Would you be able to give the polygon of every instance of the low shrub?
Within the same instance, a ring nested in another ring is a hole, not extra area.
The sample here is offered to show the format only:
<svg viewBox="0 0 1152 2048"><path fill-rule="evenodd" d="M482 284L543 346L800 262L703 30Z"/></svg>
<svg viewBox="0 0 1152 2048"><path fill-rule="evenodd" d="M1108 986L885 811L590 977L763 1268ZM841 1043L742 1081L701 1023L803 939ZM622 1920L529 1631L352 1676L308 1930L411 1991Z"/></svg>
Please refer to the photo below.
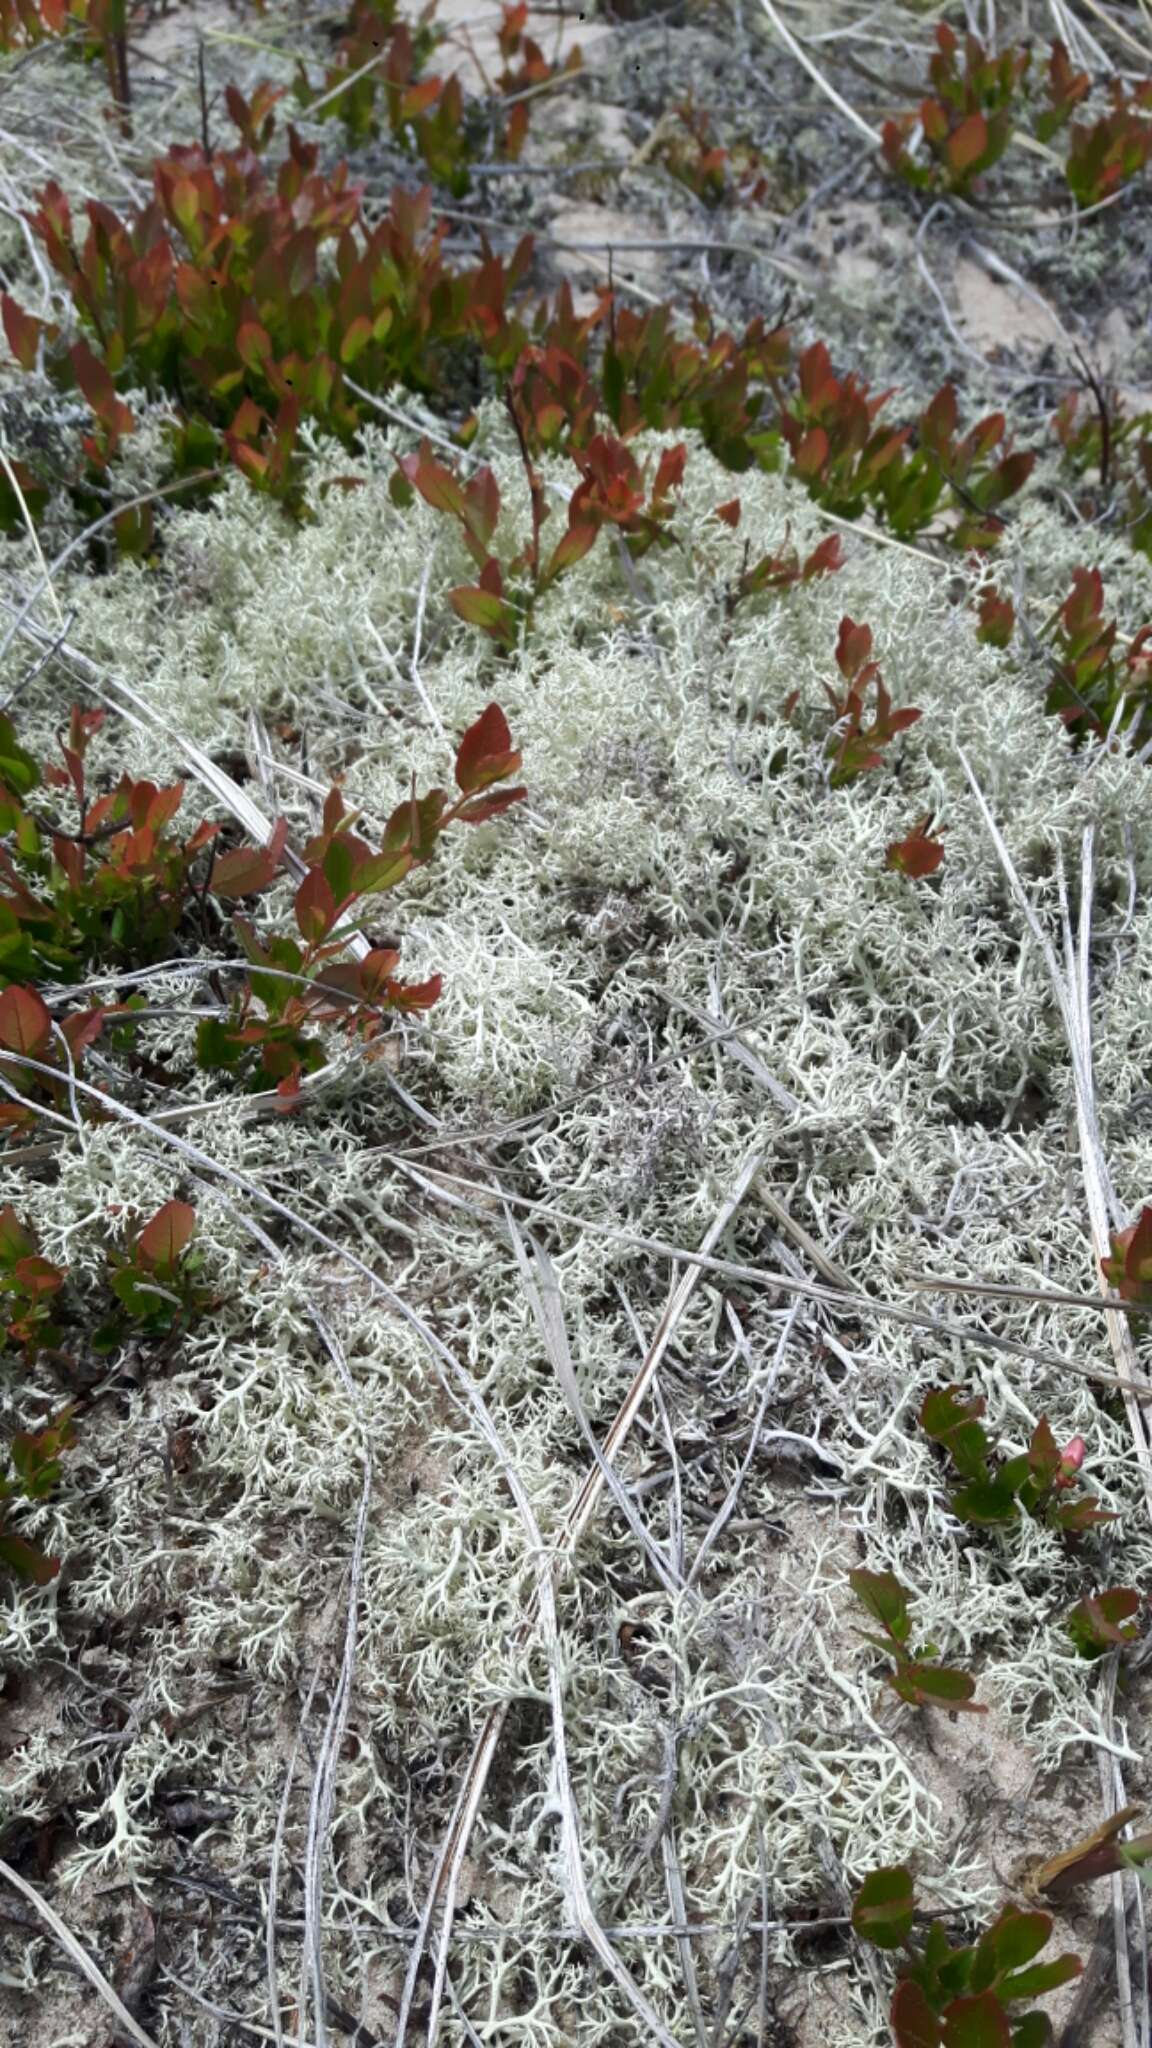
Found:
<svg viewBox="0 0 1152 2048"><path fill-rule="evenodd" d="M1048 1963L1034 1962L1051 1938L1054 1922L1048 1913L1005 1905L995 1921L972 1942L954 1946L942 1921L933 1919L922 1939L913 1937L916 1914L913 1878L906 1866L885 1866L868 1875L853 1902L852 1925L857 1936L886 1951L905 1951L889 2013L896 2048L984 2048L1003 2043L1006 2048L1043 2048L1052 2038L1050 2021L1039 2009L1015 2014L1010 2009L1074 1980L1083 1972L1082 1962L1069 1952Z"/></svg>
<svg viewBox="0 0 1152 2048"><path fill-rule="evenodd" d="M1007 1459L999 1458L979 1419L987 1408L983 1397L967 1397L962 1388L951 1386L930 1391L920 1410L920 1424L930 1439L946 1450L961 1484L949 1496L950 1508L961 1520L980 1527L1014 1523L1022 1512L1067 1535L1076 1535L1091 1527L1117 1518L1100 1508L1094 1496L1086 1492L1073 1501L1067 1496L1082 1485L1080 1473L1085 1454L1084 1439L1076 1437L1061 1451L1045 1417L1039 1418L1026 1451Z"/></svg>
<svg viewBox="0 0 1152 2048"><path fill-rule="evenodd" d="M879 1637L865 1633L863 1639L893 1661L893 1669L883 1677L900 1699L913 1706L940 1706L952 1711L983 1713L988 1709L973 1699L977 1681L960 1668L940 1664L935 1644L927 1643L916 1652L911 1648L912 1626L909 1604L912 1596L891 1573L876 1573L861 1567L849 1572L849 1584L860 1603L885 1632Z"/></svg>

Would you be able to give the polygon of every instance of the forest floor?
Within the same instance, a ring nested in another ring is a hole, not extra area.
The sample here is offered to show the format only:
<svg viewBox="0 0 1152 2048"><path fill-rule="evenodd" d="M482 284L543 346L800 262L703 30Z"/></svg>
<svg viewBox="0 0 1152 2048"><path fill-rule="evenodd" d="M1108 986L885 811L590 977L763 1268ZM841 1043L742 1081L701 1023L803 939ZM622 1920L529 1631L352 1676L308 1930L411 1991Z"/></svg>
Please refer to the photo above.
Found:
<svg viewBox="0 0 1152 2048"><path fill-rule="evenodd" d="M476 575L458 527L421 496L397 503L395 462L431 435L441 456L472 406L513 539L529 515L522 455L498 390L380 393L353 446L307 431L301 520L232 471L203 502L167 501L153 551L117 556L59 494L34 538L17 522L2 549L0 697L38 759L77 703L106 708L91 773L185 783L183 817L314 835L332 782L377 827L416 784L447 784L461 734L496 701L520 755L521 802L441 843L368 936L443 992L367 1048L338 1034L290 1115L198 1065L189 1020L228 1010L214 949L194 934L130 987L147 997L132 1060L97 1040L84 1073L129 1110L93 1120L73 1100L0 1154L0 1195L81 1291L97 1289L112 1235L176 1197L192 1205L208 1308L166 1345L128 1341L77 1381L76 1436L52 1493L20 1520L63 1565L47 1585L5 1587L0 1775L0 1972L0 2039L29 2048L217 2048L244 2043L524 2048L858 2048L888 2040L892 1962L852 1934L852 1895L875 1867L909 1863L921 1905L959 1938L1036 1895L1036 1871L1127 1806L1152 1808L1152 1448L1147 1325L1099 1310L1102 1255L1152 1198L1152 766L1116 730L1083 743L1048 707L1043 635L1080 569L1099 570L1124 645L1152 615L1152 561L1106 487L1088 508L1050 426L1070 390L1132 419L1152 409L1152 215L1146 171L1103 208L1076 210L1046 144L1012 146L984 186L957 194L901 184L877 150L883 122L921 101L941 8L818 0L630 0L614 16L541 8L522 25L555 65L580 46L581 65L534 97L524 150L434 194L453 265L533 239L532 293L571 286L579 315L611 284L619 306L789 329L910 417L950 382L965 424L997 412L1036 462L986 557L822 505L793 470L731 469L696 427L634 436L640 459L687 444L673 543L637 557L605 540L546 591L508 652L456 614L446 593ZM109 118L102 68L50 39L0 62L0 269L4 288L43 317L75 318L25 219L47 180L126 213L148 198L151 159L176 142L230 146L223 88L325 76L341 21L313 6L204 3L135 15L130 135ZM1084 1974L1042 2001L1063 2048L1151 2048L1146 1888L1130 1869L1044 1898ZM978 1527L955 1511L947 1459L918 1421L926 1394L949 1384L976 1398L1002 1456L1025 1453L1043 1417L1110 1519L1072 1538L1038 1514ZM1143 0L977 7L968 27L996 45L1061 38L1100 87L1152 73L1152 19ZM974 1676L981 1714L904 1702L888 1687L848 1572L893 1572L911 1593L916 1641ZM827 697L842 619L865 621L892 704L921 713L864 774L829 776ZM371 212L426 174L389 136L351 136L286 100L277 113L349 170ZM4 462L62 459L78 406L0 361ZM442 0L434 68L484 105L499 63L497 14ZM116 387L135 411L112 502L162 486L165 408L127 368ZM787 591L734 600L746 563L839 535L843 566ZM1079 1599L1117 1586L1142 1596L1132 1640L1085 1657L1063 1624ZM52 1361L9 1351L8 1430L60 1405ZM694 192L667 145L704 115L729 158L720 195ZM1006 647L975 635L989 563L1021 626ZM922 820L945 854L919 878L885 861Z"/></svg>

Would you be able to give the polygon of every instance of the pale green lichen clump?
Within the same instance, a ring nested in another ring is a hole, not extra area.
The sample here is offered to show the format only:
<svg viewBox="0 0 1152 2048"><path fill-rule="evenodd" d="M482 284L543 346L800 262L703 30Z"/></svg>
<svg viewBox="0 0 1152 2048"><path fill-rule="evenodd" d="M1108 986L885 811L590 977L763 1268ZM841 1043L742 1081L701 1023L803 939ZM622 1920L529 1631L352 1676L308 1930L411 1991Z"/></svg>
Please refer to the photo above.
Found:
<svg viewBox="0 0 1152 2048"><path fill-rule="evenodd" d="M981 646L937 563L847 536L844 571L779 600L722 607L742 547L809 549L828 529L802 492L778 478L743 478L739 537L709 517L733 481L692 444L677 546L648 555L630 594L606 542L541 604L532 641L504 663L442 601L470 572L448 521L389 502L392 432L367 434L360 490L313 492L315 522L298 530L235 479L207 512L172 514L161 566L58 576L71 642L141 695L159 724L116 729L117 760L154 778L180 772L184 737L229 758L251 746L250 717L305 733L308 774L382 822L409 782L445 781L461 730L496 698L522 751L527 803L472 832L456 831L381 911L410 975L445 974L442 1002L405 1032L399 1069L346 1054L332 1084L295 1120L250 1120L232 1103L210 1106L179 1135L237 1178L223 1182L146 1130L88 1129L67 1140L53 1179L0 1170L0 1190L39 1231L46 1254L94 1275L105 1236L182 1188L197 1206L216 1308L166 1369L130 1371L85 1428L39 1527L69 1559L67 1585L10 1602L7 1662L39 1676L46 1710L1 1766L6 1816L36 1821L71 1803L79 1833L57 1876L72 1926L99 1953L102 1886L131 1882L200 1916L170 1925L154 2028L164 2044L216 2041L211 2004L270 2027L261 1912L294 1730L318 1668L309 1739L318 1742L338 1669L365 1450L373 1460L347 1734L340 1747L320 1921L332 1997L388 2036L413 1926L473 1739L492 1702L511 1712L467 1863L442 2042L613 2043L637 2038L618 1989L568 1934L544 1656L517 1647L538 1566L500 1465L435 1337L476 1383L549 1547L555 1545L590 1455L533 1321L493 1181L578 1220L513 1213L551 1252L584 1407L602 1435L656 1330L675 1264L638 1240L698 1248L750 1148L763 1147L765 1181L863 1293L923 1308L907 1277L926 1270L1081 1290L1096 1284L1078 1168L1069 1054L1041 960L1011 900L960 760L963 753L1046 920L1089 821L1098 833L1096 1072L1110 1164L1126 1217L1152 1189L1152 1116L1147 1097L1149 921L1123 913L1152 887L1145 768L1070 748L1030 661ZM626 1962L677 2043L695 2039L673 1898L698 1925L697 1967L715 1970L738 1922L844 1912L829 1878L914 1855L943 1904L994 1908L1013 1860L1094 1787L1100 1749L1141 1752L1140 1701L1105 1734L1100 1686L1055 1625L1084 1587L1084 1566L1041 1526L978 1537L955 1522L915 1412L929 1386L954 1379L987 1396L989 1426L1015 1451L1046 1412L1059 1439L1087 1437L1093 1486L1120 1517L1102 1540L1108 1583L1146 1583L1152 1542L1126 1419L1071 1368L1112 1366L1098 1318L1022 1302L939 1302L942 1315L1066 1358L1069 1370L868 1316L801 1310L782 1292L738 1282L698 1290L621 1465L677 1593L606 1502L559 1583L559 1654L568 1754L590 1897ZM875 1683L845 1581L860 1560L908 1582L924 1634L976 1670L991 1721L975 1733L899 1710ZM829 792L819 716L840 617L867 620L893 701L924 713L879 771ZM865 1987L821 2003L810 1944L770 1931L769 1957L794 1965L791 2018L837 2048L871 2039ZM283 1996L298 1972L309 1765L300 1755L280 1854ZM778 1272L811 1273L751 1190L721 1255ZM886 873L884 848L930 811L947 830L938 884ZM1053 522L1030 512L1020 523L1020 564L1046 608L1067 582ZM527 510L516 453L495 407L480 421L513 534ZM47 737L67 686L47 670L22 699L22 730ZM758 1416L764 1435L730 1520L692 1570ZM311 784L280 776L274 800L301 833L315 816ZM242 1909L213 1933L196 1882L235 1886ZM422 1334L342 1254L366 1261L425 1322ZM164 1813L192 1792L212 1813L175 1836ZM757 1936L742 1948L733 2010L756 1990ZM98 1644L69 1681L55 1663L89 1630ZM258 1197L284 1204L329 1239L309 1240ZM1146 569L1125 558L1120 587L1147 595ZM112 1694L129 1715L110 1734L97 1703ZM467 1134L522 1118L496 1149ZM317 479L349 459L319 448ZM5 692L30 660L9 651Z"/></svg>

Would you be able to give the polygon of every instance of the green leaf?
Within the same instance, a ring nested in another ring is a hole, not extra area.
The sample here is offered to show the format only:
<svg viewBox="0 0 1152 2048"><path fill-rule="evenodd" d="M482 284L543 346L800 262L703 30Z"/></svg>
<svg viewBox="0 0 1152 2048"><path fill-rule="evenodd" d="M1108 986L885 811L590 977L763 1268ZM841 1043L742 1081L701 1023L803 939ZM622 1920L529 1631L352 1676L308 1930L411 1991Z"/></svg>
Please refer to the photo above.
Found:
<svg viewBox="0 0 1152 2048"><path fill-rule="evenodd" d="M851 1589L863 1606L900 1645L906 1643L910 1635L911 1623L908 1608L909 1593L891 1573L874 1573L859 1566L848 1573Z"/></svg>
<svg viewBox="0 0 1152 2048"><path fill-rule="evenodd" d="M337 902L342 904L353 892L353 876L355 864L355 856L347 833L337 833L324 852L322 862L323 872Z"/></svg>
<svg viewBox="0 0 1152 2048"><path fill-rule="evenodd" d="M944 2048L1011 2048L1011 2034L1007 2015L996 1996L988 1990L979 1995L957 1999L946 2009L942 2020L941 2041Z"/></svg>
<svg viewBox="0 0 1152 2048"><path fill-rule="evenodd" d="M448 591L449 603L460 618L497 638L506 639L513 629L513 614L505 600L477 586L461 586Z"/></svg>
<svg viewBox="0 0 1152 2048"><path fill-rule="evenodd" d="M17 1535L9 1529L0 1528L0 1561L25 1582L43 1586L49 1583L60 1571L60 1560L47 1557L35 1544Z"/></svg>
<svg viewBox="0 0 1152 2048"><path fill-rule="evenodd" d="M914 1896L912 1875L905 1866L884 1866L870 1873L857 1894L852 1909L852 1925L856 1935L882 1949L895 1949L906 1941L912 1927L914 1916Z"/></svg>
<svg viewBox="0 0 1152 2048"><path fill-rule="evenodd" d="M592 521L578 519L576 523L570 526L554 550L544 573L544 582L548 583L584 558L594 546L598 537L599 527Z"/></svg>
<svg viewBox="0 0 1152 2048"><path fill-rule="evenodd" d="M1006 2003L1042 1995L1078 1978L1083 1973L1083 1965L1080 1959L1069 1953L1048 1963L1016 1972L1002 1979L997 1987L998 1995Z"/></svg>
<svg viewBox="0 0 1152 2048"><path fill-rule="evenodd" d="M226 1023L220 1018L211 1017L202 1020L197 1029L196 1048L197 1065L201 1070L209 1071L235 1066L241 1059L244 1049Z"/></svg>
<svg viewBox="0 0 1152 2048"><path fill-rule="evenodd" d="M980 1938L977 1944L972 1986L975 1991L984 1992L1003 1973L1020 1969L1043 1949L1050 1937L1053 1923L1050 1915L1041 1911L1024 1911L1008 1906Z"/></svg>
<svg viewBox="0 0 1152 2048"><path fill-rule="evenodd" d="M22 797L38 785L41 779L38 763L17 743L11 722L0 713L0 782L15 796Z"/></svg>
<svg viewBox="0 0 1152 2048"><path fill-rule="evenodd" d="M13 1207L9 1203L0 1212L0 1269L12 1267L17 1261L34 1253L36 1248L35 1241L31 1234L19 1220Z"/></svg>
<svg viewBox="0 0 1152 2048"><path fill-rule="evenodd" d="M405 850L397 853L383 852L371 856L360 864L355 871L355 888L359 895L383 893L397 885L407 875L413 864L413 856Z"/></svg>
<svg viewBox="0 0 1152 2048"><path fill-rule="evenodd" d="M954 1512L960 1519L977 1526L987 1526L1012 1522L1018 1519L1018 1509L1013 1488L1003 1485L1000 1473L993 1478L975 1482L959 1491L952 1498L951 1505Z"/></svg>
<svg viewBox="0 0 1152 2048"><path fill-rule="evenodd" d="M923 1703L936 1704L973 1712L986 1712L988 1708L972 1700L976 1687L975 1677L959 1669L912 1661L902 1666L900 1674L916 1691Z"/></svg>
<svg viewBox="0 0 1152 2048"><path fill-rule="evenodd" d="M951 1386L930 1391L920 1411L920 1422L926 1433L948 1450L959 1473L968 1479L976 1479L984 1473L988 1448L988 1438L978 1419L986 1405L982 1397L964 1399L961 1388Z"/></svg>
<svg viewBox="0 0 1152 2048"><path fill-rule="evenodd" d="M938 1988L947 2000L969 1993L976 1952L974 1945L965 1945L955 1949L949 1949L939 1962L937 1969ZM941 1927L938 1921L934 1926Z"/></svg>
<svg viewBox="0 0 1152 2048"><path fill-rule="evenodd" d="M1045 2014L1033 2011L1013 2023L1011 2036L1012 2048L1048 2048L1053 2039L1051 2022Z"/></svg>
<svg viewBox="0 0 1152 2048"><path fill-rule="evenodd" d="M1065 1628L1082 1656L1092 1658L1102 1655L1111 1647L1133 1641L1139 1632L1133 1617L1138 1614L1141 1604L1141 1594L1133 1588L1116 1587L1081 1599L1065 1618Z"/></svg>

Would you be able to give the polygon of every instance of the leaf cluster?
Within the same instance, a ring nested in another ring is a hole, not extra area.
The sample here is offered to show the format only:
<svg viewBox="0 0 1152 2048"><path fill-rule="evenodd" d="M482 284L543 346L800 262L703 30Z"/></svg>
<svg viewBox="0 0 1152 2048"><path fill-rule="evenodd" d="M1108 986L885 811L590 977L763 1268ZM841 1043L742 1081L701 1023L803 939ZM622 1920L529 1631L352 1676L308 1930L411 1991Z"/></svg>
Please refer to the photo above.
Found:
<svg viewBox="0 0 1152 2048"><path fill-rule="evenodd" d="M0 717L0 981L78 981L90 966L143 966L166 953L185 914L196 860L219 828L205 823L184 840L170 829L183 798L184 784L161 786L123 776L111 792L96 796L88 785L87 754L106 714L75 707L60 745L62 763L39 764L20 744L8 717ZM72 804L71 830L26 802L40 788L66 793Z"/></svg>
<svg viewBox="0 0 1152 2048"><path fill-rule="evenodd" d="M893 532L904 536L921 532L940 510L958 515L947 536L956 547L983 549L994 545L1002 530L998 509L1021 489L1031 473L1035 456L1005 446L1006 420L1003 413L990 414L961 435L957 397L952 385L944 385L916 420L898 427L881 417L892 391L876 394L856 375L836 376L825 344L815 342L798 358L795 388L781 397L779 424L796 473L817 501L839 517L855 518L867 507L880 514Z"/></svg>
<svg viewBox="0 0 1152 2048"><path fill-rule="evenodd" d="M278 819L266 846L230 848L197 875L195 865L220 828L204 822L185 841L172 829L184 789L122 779L109 794L93 796L85 757L105 714L76 709L61 744L64 767L43 767L20 744L8 719L0 721L0 1076L24 1100L0 1103L0 1130L19 1131L35 1121L39 1103L67 1110L70 1085L87 1048L110 1022L131 1049L134 1003L70 1011L58 1019L33 983L42 979L67 988L94 968L138 969L181 948L195 916L199 942L215 934L203 918L205 899L254 897L273 887L288 855L288 823ZM527 794L522 787L504 787L521 763L501 708L491 703L463 736L455 758L456 799L439 787L401 801L388 819L379 845L368 843L337 787L327 794L321 830L304 846L293 904L295 932L260 936L246 917L233 924L250 969L225 1017L205 1016L197 1033L197 1063L259 1090L276 1089L285 1108L299 1095L301 1077L325 1062L316 1027L335 1023L370 1045L390 1012L428 1009L442 992L438 974L419 984L398 979L399 951L377 947L351 963L343 959L358 906L395 888L413 868L430 859L440 834L455 822L474 826L500 814ZM31 811L26 799L40 787L64 791L74 807L74 831Z"/></svg>
<svg viewBox="0 0 1152 2048"><path fill-rule="evenodd" d="M937 1705L952 1711L983 1713L988 1709L973 1699L977 1681L964 1670L939 1663L935 1644L925 1644L915 1651L912 1646L911 1594L892 1574L858 1567L849 1572L849 1583L857 1599L883 1631L882 1637L864 1633L862 1638L892 1661L893 1670L884 1673L885 1681L904 1702L916 1706Z"/></svg>
<svg viewBox="0 0 1152 2048"><path fill-rule="evenodd" d="M1091 122L1072 119L1093 88L1087 73L1075 71L1066 46L1057 39L1050 46L1040 92L1031 96L1026 90L1033 56L1028 45L1009 45L993 53L971 32L961 41L945 22L936 27L936 46L928 66L931 91L916 110L885 122L881 150L890 169L904 182L917 188L969 195L977 181L1004 156L1017 126L1047 146L1062 129L1068 129L1062 176L1080 208L1095 206L1135 178L1152 158L1152 80L1109 82L1107 110Z"/></svg>
<svg viewBox="0 0 1152 2048"><path fill-rule="evenodd" d="M1152 412L1128 413L1118 392L1105 387L1090 373L1093 407L1087 411L1082 408L1082 392L1074 389L1064 396L1052 417L1052 426L1062 448L1065 466L1079 481L1078 508L1084 518L1093 519L1114 508L1118 492L1126 508L1125 531L1132 546L1147 554L1152 553Z"/></svg>
<svg viewBox="0 0 1152 2048"><path fill-rule="evenodd" d="M507 311L508 294L526 275L531 245L525 241L507 264L492 255L471 270L450 269L441 248L445 225L430 227L431 193L394 190L385 218L369 228L344 163L321 172L317 150L289 129L288 153L275 172L247 144L209 154L198 144L175 147L153 165L153 199L127 220L101 201L88 202L88 228L81 241L60 186L48 184L28 222L70 295L84 335L68 345L57 327L27 312L6 292L1 303L9 345L25 371L40 361L62 387L78 387L95 417L84 450L92 474L104 472L135 419L115 390L121 373L180 408L171 443L174 474L191 479L226 458L240 468L253 486L303 510L297 440L301 417L308 416L346 443L353 441L361 414L347 375L375 391L399 382L431 392L470 355L511 366L529 334ZM243 135L256 128L260 109L229 86L228 106ZM141 550L151 542L150 526L134 539Z"/></svg>
<svg viewBox="0 0 1152 2048"><path fill-rule="evenodd" d="M322 829L304 847L305 872L292 902L297 936L279 933L262 940L248 919L237 917L234 924L251 969L226 1019L206 1018L198 1027L197 1058L203 1070L227 1072L253 1090L275 1089L286 1108L299 1096L302 1077L323 1065L324 1048L313 1027L338 1023L368 1044L377 1037L389 1012L425 1011L438 1001L443 983L438 974L419 984L397 979L398 949L379 946L353 962L342 960L358 906L395 888L413 868L430 860L440 834L453 822L476 825L500 814L527 794L523 787L496 789L521 766L503 713L492 703L465 733L454 762L459 797L452 804L441 787L405 799L393 810L377 848L358 833L359 814L347 810L340 789L333 788L325 803ZM220 895L254 896L271 887L279 872L288 830L280 820L268 848L223 854L215 863L209 887Z"/></svg>
<svg viewBox="0 0 1152 2048"><path fill-rule="evenodd" d="M1071 589L1051 625L1051 679L1045 702L1046 711L1061 718L1076 740L1107 735L1115 720L1122 719L1130 739L1138 744L1152 727L1152 625L1145 625L1121 651L1116 622L1104 618L1104 582L1098 569L1076 568Z"/></svg>
<svg viewBox="0 0 1152 2048"><path fill-rule="evenodd" d="M323 83L313 87L304 63L298 64L293 91L297 104L318 119L340 118L351 142L361 144L378 136L385 127L392 143L420 161L431 176L457 197L470 190L472 165L485 153L517 161L529 130L531 102L521 96L561 73L576 73L582 64L579 48L572 49L561 65L553 66L527 31L527 0L503 4L496 40L503 66L493 81L493 101L481 105L465 98L459 77L425 74L425 66L441 41L432 0L413 25L399 15L397 0L354 0Z"/></svg>
<svg viewBox="0 0 1152 2048"><path fill-rule="evenodd" d="M830 762L829 784L833 788L844 787L861 774L883 764L883 751L899 733L917 722L922 714L916 706L894 710L878 664L872 658L872 628L845 616L840 623L835 659L844 685L841 689L824 685L831 712L831 725L824 751ZM790 694L784 709L789 715L796 702L796 693ZM870 707L865 704L870 690L875 698Z"/></svg>
<svg viewBox="0 0 1152 2048"><path fill-rule="evenodd" d="M98 1356L108 1356L130 1339L138 1343L169 1341L188 1327L209 1307L212 1297L197 1283L198 1255L189 1249L197 1220L192 1206L174 1199L163 1205L135 1236L128 1248L110 1253L107 1275L107 1297L102 1316L90 1299L71 1298L67 1270L43 1258L35 1235L9 1204L0 1211L0 1285L5 1341L18 1351L24 1372L41 1353L72 1378L75 1374L74 1345L87 1346ZM60 1570L60 1559L50 1558L12 1523L13 1507L19 1500L40 1501L49 1495L60 1478L60 1455L77 1441L71 1404L35 1431L15 1431L0 1450L0 1563L25 1582L44 1585Z"/></svg>
<svg viewBox="0 0 1152 2048"><path fill-rule="evenodd" d="M890 2009L890 2023L897 2048L1043 2048L1054 2039L1048 2015L1036 2009L1018 2015L1010 2010L1078 1978L1084 1965L1070 1953L1043 1964L1035 1961L1050 1940L1054 1923L1050 1914L1005 1904L996 1920L971 1943L954 1946L943 1922L934 1919L921 1940L912 1936L916 1915L913 1879L906 1865L877 1868L865 1880L854 1901L852 1923L857 1936L882 1949L905 1951Z"/></svg>
<svg viewBox="0 0 1152 2048"><path fill-rule="evenodd" d="M1027 1450L1007 1459L999 1458L980 1420L987 1405L982 1397L968 1397L959 1386L932 1389L921 1407L919 1422L930 1439L947 1451L960 1484L949 1495L951 1509L960 1519L975 1526L994 1526L1015 1523L1022 1512L1069 1536L1094 1526L1117 1518L1099 1507L1096 1497L1084 1490L1073 1500L1068 1496L1081 1487L1080 1473L1085 1451L1083 1439L1075 1438L1061 1451L1046 1418L1041 1417L1033 1432Z"/></svg>

